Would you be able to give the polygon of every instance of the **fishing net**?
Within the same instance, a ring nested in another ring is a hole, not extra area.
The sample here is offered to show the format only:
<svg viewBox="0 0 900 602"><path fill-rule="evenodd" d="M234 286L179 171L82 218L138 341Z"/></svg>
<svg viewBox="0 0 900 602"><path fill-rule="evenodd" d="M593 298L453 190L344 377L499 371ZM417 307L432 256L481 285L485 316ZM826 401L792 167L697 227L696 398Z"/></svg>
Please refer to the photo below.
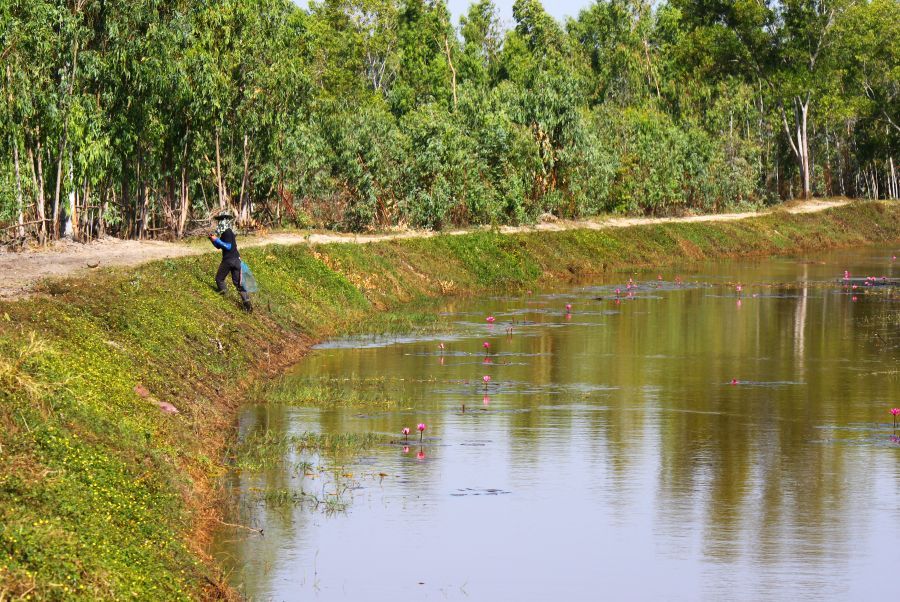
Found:
<svg viewBox="0 0 900 602"><path fill-rule="evenodd" d="M250 293L257 293L259 289L257 282L252 272L249 267L245 262L241 261L242 283L246 291Z"/></svg>

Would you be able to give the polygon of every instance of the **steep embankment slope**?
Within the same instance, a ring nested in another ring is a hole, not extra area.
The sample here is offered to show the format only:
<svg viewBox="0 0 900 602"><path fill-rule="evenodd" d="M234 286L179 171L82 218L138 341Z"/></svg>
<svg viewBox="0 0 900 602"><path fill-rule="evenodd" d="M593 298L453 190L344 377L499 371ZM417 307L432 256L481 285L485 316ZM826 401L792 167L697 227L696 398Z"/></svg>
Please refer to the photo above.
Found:
<svg viewBox="0 0 900 602"><path fill-rule="evenodd" d="M216 571L204 557L205 535L217 519L214 488L242 387L260 375L275 373L304 353L310 340L328 337L380 316L383 323L401 315L390 312L422 299L583 278L619 266L664 265L686 260L784 252L900 239L900 204L860 203L813 214L776 214L726 223L666 223L607 230L575 230L508 235L484 233L379 242L367 245L270 246L244 251L264 290L251 317L240 312L234 296L221 300L209 284L218 259L210 254L154 262L140 267L51 284L32 298L0 304L0 595L39 598L128 598L169 600L218 595ZM180 411L170 415L159 408L170 403Z"/></svg>

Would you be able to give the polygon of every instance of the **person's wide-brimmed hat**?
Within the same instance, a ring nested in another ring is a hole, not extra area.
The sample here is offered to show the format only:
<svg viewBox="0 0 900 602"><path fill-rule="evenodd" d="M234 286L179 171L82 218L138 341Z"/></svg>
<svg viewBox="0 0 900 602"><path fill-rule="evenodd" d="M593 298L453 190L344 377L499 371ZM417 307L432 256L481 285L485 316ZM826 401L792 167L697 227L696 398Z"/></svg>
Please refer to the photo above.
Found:
<svg viewBox="0 0 900 602"><path fill-rule="evenodd" d="M215 216L214 219L217 221L228 220L232 220L234 219L234 215L227 211L224 211Z"/></svg>

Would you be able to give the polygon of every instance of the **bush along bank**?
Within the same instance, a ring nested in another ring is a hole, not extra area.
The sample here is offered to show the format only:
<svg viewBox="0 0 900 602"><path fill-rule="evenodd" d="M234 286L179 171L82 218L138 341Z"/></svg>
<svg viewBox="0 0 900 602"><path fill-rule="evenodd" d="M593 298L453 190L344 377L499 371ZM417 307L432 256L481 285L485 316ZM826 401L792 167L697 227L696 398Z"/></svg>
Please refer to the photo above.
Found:
<svg viewBox="0 0 900 602"><path fill-rule="evenodd" d="M781 212L735 222L673 223L596 231L580 230L507 235L486 232L359 245L273 246L243 251L262 288L254 314L242 314L234 295L221 300L211 282L219 258L213 254L153 263L137 268L46 284L35 298L0 303L0 596L35 599L193 599L226 594L206 553L207 533L217 524L216 485L224 470L224 453L242 391L257 377L277 373L303 355L311 341L391 323L399 309L437 298L588 279L606 270L628 266L661 266L683 261L790 252L900 240L900 204L859 203L815 214L793 215Z"/></svg>

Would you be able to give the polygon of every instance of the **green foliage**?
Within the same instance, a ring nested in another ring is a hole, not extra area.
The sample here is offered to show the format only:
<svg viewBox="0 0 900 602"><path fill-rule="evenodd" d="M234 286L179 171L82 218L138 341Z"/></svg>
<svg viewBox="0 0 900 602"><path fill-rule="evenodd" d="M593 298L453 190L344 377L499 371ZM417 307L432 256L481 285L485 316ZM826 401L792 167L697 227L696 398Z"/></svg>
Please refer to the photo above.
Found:
<svg viewBox="0 0 900 602"><path fill-rule="evenodd" d="M154 0L145 3L122 0L11 0L0 9L0 228L25 222L6 239L69 235L83 241L105 233L126 237L182 236L224 207L236 211L241 225L294 225L357 231L410 226L437 229L475 224L533 223L543 212L574 219L610 210L654 214L719 211L806 194L880 198L899 195L896 171L900 101L898 5L890 0L786 0L781 2L601 0L561 25L535 0L516 0L512 25L504 31L492 0L474 1L456 28L444 0L322 0L305 7L289 0Z"/></svg>

